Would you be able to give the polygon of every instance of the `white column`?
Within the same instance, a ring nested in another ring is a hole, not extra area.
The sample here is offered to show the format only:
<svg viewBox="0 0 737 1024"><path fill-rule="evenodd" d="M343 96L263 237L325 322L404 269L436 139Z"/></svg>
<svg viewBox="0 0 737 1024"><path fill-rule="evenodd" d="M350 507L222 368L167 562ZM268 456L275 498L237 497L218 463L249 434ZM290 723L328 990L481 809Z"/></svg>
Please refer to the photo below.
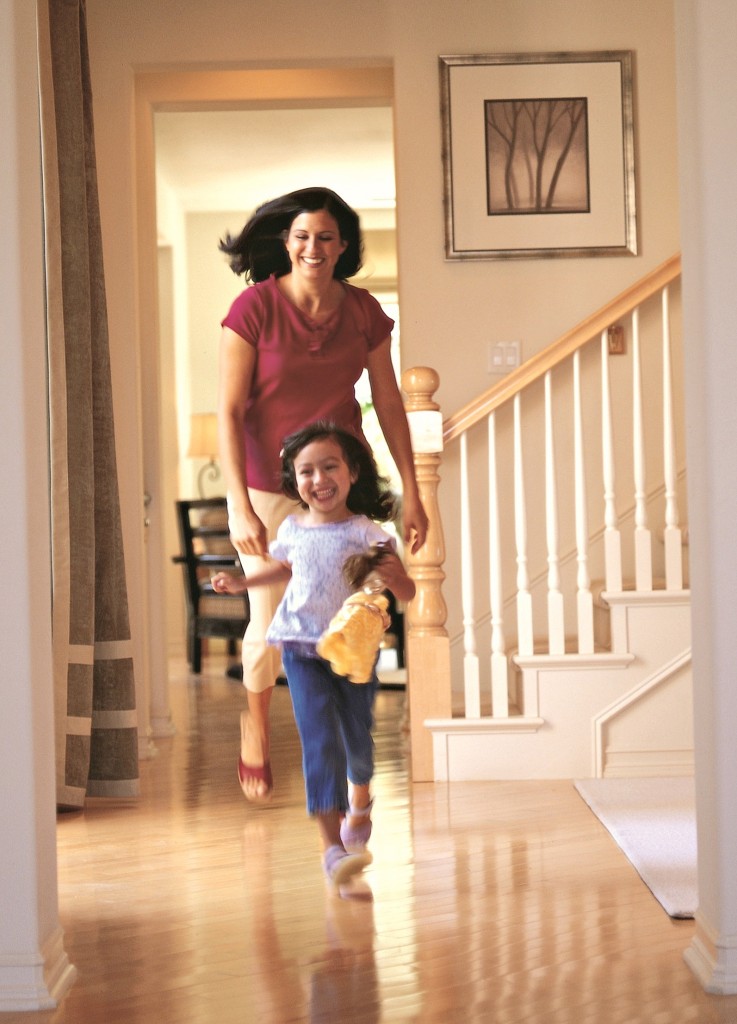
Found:
<svg viewBox="0 0 737 1024"><path fill-rule="evenodd" d="M580 373L580 349L573 356L574 426L574 494L577 559L577 608L578 652L582 654L593 654L594 648L593 600L588 562L589 531L588 526L583 423L581 374Z"/></svg>
<svg viewBox="0 0 737 1024"><path fill-rule="evenodd" d="M652 567L652 549L651 532L648 525L646 469L644 425L644 401L639 333L639 307L632 312L633 422L633 456L635 491L635 523L634 544L635 566L635 587L637 591L651 591L653 586Z"/></svg>
<svg viewBox="0 0 737 1024"><path fill-rule="evenodd" d="M662 322L663 432L663 455L665 486L665 523L664 532L665 586L667 590L681 590L683 586L683 556L682 533L679 527L679 515L677 491L677 467L675 441L675 422L672 373L669 292L667 285L662 292Z"/></svg>
<svg viewBox="0 0 737 1024"><path fill-rule="evenodd" d="M554 421L552 397L552 374L549 370L545 375L545 458L546 531L548 572L548 636L549 654L560 655L565 653L564 602L561 590L559 547L559 531L557 497L557 473L555 459Z"/></svg>
<svg viewBox="0 0 737 1024"><path fill-rule="evenodd" d="M605 584L607 592L618 593L622 591L621 538L616 507L613 420L609 366L608 341L607 331L603 331L601 338L602 451L602 463L604 487L605 530L604 537L605 563Z"/></svg>
<svg viewBox="0 0 737 1024"><path fill-rule="evenodd" d="M527 508L525 483L521 404L521 398L519 392L514 399L514 493L515 537L517 568L517 616L518 650L520 655L529 656L534 653L534 636L533 617L528 564Z"/></svg>
<svg viewBox="0 0 737 1024"><path fill-rule="evenodd" d="M490 663L492 706L492 713L495 718L506 718L509 714L509 696L508 665L504 627L503 589L500 530L500 506L497 465L496 415L493 411L488 419L489 493L490 608L491 612L491 658Z"/></svg>
<svg viewBox="0 0 737 1024"><path fill-rule="evenodd" d="M684 325L691 572L699 897L695 935L685 957L707 991L737 994L737 803L734 792L737 775L737 633L737 537L734 526L737 507L737 404L733 390L737 375L737 290L734 285L737 268L737 176L737 77L733 45L737 34L737 7L732 0L677 0L677 21Z"/></svg>
<svg viewBox="0 0 737 1024"><path fill-rule="evenodd" d="M66 956L58 916L56 868L56 833L51 635L46 374L35 6L27 0L1 0L0 5L0 123L3 127L3 155L0 161L0 216L5 260L0 282L0 307L3 311L3 369L0 381L0 533L3 540L6 595L0 620L0 663L3 667L3 712L0 718L0 917L0 1011L52 1008L75 976Z"/></svg>
<svg viewBox="0 0 737 1024"><path fill-rule="evenodd" d="M463 624L465 717L470 718L480 718L481 714L479 660L477 651L474 601L473 542L468 457L468 434L464 431L460 438L461 511L461 585Z"/></svg>

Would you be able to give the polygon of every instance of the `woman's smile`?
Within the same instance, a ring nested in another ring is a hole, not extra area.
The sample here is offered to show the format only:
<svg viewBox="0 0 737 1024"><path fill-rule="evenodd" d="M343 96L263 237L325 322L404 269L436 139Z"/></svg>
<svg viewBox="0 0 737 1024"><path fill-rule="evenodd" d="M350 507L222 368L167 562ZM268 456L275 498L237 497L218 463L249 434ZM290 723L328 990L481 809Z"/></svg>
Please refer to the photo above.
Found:
<svg viewBox="0 0 737 1024"><path fill-rule="evenodd" d="M341 237L337 222L327 211L320 210L313 212L305 212L300 214L292 221L286 241L286 248L293 268L304 268L307 272L328 270L331 278L337 262L347 245Z"/></svg>

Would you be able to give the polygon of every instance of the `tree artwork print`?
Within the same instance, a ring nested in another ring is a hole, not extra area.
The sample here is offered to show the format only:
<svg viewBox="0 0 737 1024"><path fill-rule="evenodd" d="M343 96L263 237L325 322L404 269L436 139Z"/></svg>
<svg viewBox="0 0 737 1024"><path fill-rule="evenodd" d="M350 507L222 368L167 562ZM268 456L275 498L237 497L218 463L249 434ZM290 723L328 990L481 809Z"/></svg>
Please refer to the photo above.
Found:
<svg viewBox="0 0 737 1024"><path fill-rule="evenodd" d="M487 206L489 215L575 213L590 213L587 98L565 98L485 100L487 174Z"/></svg>

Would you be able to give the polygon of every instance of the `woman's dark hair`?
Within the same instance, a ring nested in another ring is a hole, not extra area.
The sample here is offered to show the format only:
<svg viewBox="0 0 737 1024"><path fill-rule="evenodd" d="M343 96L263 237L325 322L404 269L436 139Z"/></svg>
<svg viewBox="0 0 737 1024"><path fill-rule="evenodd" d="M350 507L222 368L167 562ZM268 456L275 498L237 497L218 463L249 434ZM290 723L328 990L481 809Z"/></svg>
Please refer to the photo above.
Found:
<svg viewBox="0 0 737 1024"><path fill-rule="evenodd" d="M304 212L327 211L335 220L339 229L341 240L347 243L334 268L334 278L344 280L355 275L362 265L362 240L359 217L351 207L332 190L322 187L311 187L286 194L259 206L236 238L228 234L219 242L219 249L228 255L231 269L238 275L244 274L247 281L256 282L266 280L270 275L282 276L292 271L285 245L286 236L295 217Z"/></svg>
<svg viewBox="0 0 737 1024"><path fill-rule="evenodd" d="M351 512L364 515L379 522L386 522L395 517L395 497L388 485L388 480L380 475L372 453L357 437L328 421L319 421L291 435L284 440L281 456L282 460L281 482L283 492L300 503L303 508L309 507L300 499L294 468L294 461L303 449L316 440L331 439L339 445L349 468L356 478L349 491L347 505Z"/></svg>

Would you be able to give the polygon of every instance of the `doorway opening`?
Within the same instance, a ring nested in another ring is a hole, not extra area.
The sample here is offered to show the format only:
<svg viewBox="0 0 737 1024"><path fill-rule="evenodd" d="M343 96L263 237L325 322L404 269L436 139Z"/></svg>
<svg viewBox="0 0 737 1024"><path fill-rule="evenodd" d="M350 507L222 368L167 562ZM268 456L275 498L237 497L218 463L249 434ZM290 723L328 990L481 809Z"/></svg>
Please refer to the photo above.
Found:
<svg viewBox="0 0 737 1024"><path fill-rule="evenodd" d="M157 488L160 543L149 543L149 606L166 609L161 626L167 642L158 659L183 649L185 620L180 571L170 560L178 545L174 508L176 498L196 496L201 460L187 458L190 416L215 410L219 321L245 282L232 274L217 246L224 233L238 233L256 205L283 192L322 183L340 193L359 213L367 247L363 271L351 282L370 289L396 323L393 343L398 373L399 318L397 293L391 68L343 70L336 81L334 69L322 84L335 95L306 98L304 87L295 88L294 99L254 98L253 72L245 72L237 100L232 96L232 82L224 81L219 100L213 98L212 74L141 76L145 98L138 111L149 121L149 168L155 182L155 204L148 226L157 242L154 282L155 368L149 358L148 371L155 373L158 388L142 387L143 418L154 426L157 445L144 455L151 464L146 489ZM365 428L385 472L394 470L381 451L383 440L371 410L368 384L360 383L357 396L365 410ZM222 482L208 479L208 495L222 493ZM193 80L202 77L201 89L192 89ZM150 282L141 280L142 291L150 290Z"/></svg>

